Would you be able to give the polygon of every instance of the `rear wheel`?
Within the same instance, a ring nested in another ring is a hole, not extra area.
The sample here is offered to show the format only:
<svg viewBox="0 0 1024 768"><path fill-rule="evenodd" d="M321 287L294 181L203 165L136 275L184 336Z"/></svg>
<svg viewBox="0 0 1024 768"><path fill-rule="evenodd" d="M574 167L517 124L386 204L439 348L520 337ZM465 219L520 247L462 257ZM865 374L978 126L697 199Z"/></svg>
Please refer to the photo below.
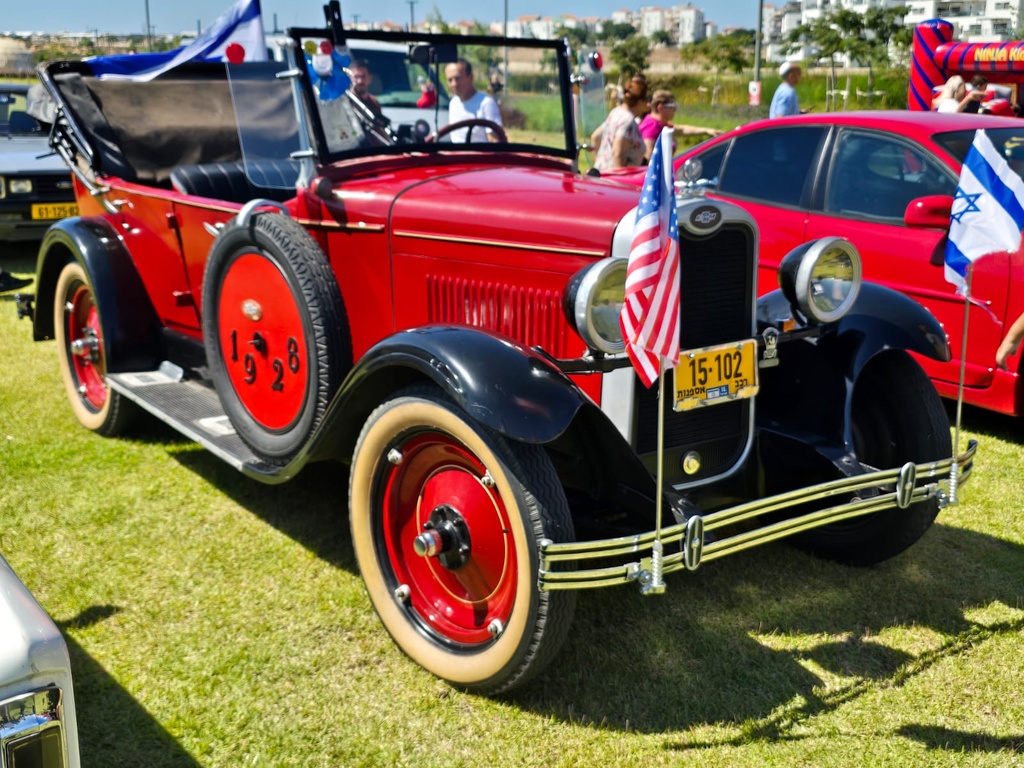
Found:
<svg viewBox="0 0 1024 768"><path fill-rule="evenodd" d="M538 588L539 542L572 540L573 528L567 502L549 458L541 447L514 443L475 423L464 411L433 388L411 388L380 406L369 417L359 438L351 470L350 507L353 547L373 606L396 643L414 662L454 685L480 693L495 694L525 683L551 660L568 634L575 603L574 592L541 592Z"/></svg>
<svg viewBox="0 0 1024 768"><path fill-rule="evenodd" d="M909 461L918 463L951 457L950 427L943 405L933 385L921 368L905 351L893 351L876 356L858 378L853 400L852 421L855 448L858 459L869 466L880 468L896 468ZM815 554L850 565L863 566L876 564L899 554L918 540L934 521L939 509L937 499L928 499L904 509L896 509L812 530L795 538L797 544Z"/></svg>
<svg viewBox="0 0 1024 768"><path fill-rule="evenodd" d="M108 388L106 377L107 355L102 326L92 287L83 267L76 262L69 262L61 272L56 285L54 307L54 329L59 348L59 361L62 378L74 415L86 428L105 436L115 436L123 433L130 427L138 413L137 407L119 393Z"/></svg>

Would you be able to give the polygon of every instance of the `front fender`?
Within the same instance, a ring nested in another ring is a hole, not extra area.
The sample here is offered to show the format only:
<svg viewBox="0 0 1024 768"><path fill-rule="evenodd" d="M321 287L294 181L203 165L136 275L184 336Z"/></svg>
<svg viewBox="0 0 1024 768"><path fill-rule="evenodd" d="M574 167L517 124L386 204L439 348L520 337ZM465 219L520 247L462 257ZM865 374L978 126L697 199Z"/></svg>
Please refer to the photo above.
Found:
<svg viewBox="0 0 1024 768"><path fill-rule="evenodd" d="M482 330L458 326L426 326L396 333L375 344L358 362L331 403L312 452L317 459L328 455L348 461L360 428L371 411L393 392L417 381L429 381L438 386L472 417L491 429L514 440L542 445L553 441L565 431L587 398L548 358L505 337Z"/></svg>
<svg viewBox="0 0 1024 768"><path fill-rule="evenodd" d="M874 283L865 282L861 286L857 299L847 314L833 325L833 333L825 335L841 339L843 344L851 344L856 350L850 361L850 372L855 375L872 356L883 349L896 348L915 352L942 362L951 360L951 353L945 331L931 313L916 301L897 291ZM785 321L796 319L788 301L779 289L758 298L758 324L777 326Z"/></svg>
<svg viewBox="0 0 1024 768"><path fill-rule="evenodd" d="M56 284L63 267L71 261L79 262L88 276L99 313L106 352L106 365L109 372L154 369L160 362L160 323L140 277L128 252L113 226L101 218L72 217L60 221L49 228L42 242L37 263L35 308L33 314L33 336L36 341L54 338L54 305Z"/></svg>
<svg viewBox="0 0 1024 768"><path fill-rule="evenodd" d="M762 385L757 414L762 446L777 446L768 450L770 455L783 443L789 446L784 452L809 451L801 461L806 462L823 459L844 474L857 471L852 455L851 417L853 396L861 372L876 355L891 350L907 350L941 361L948 361L951 355L945 333L936 319L917 302L896 291L876 284L864 283L850 312L813 341L796 341L781 345L778 353L780 366L762 370ZM788 302L778 290L759 298L758 317L761 325L777 325L794 318Z"/></svg>

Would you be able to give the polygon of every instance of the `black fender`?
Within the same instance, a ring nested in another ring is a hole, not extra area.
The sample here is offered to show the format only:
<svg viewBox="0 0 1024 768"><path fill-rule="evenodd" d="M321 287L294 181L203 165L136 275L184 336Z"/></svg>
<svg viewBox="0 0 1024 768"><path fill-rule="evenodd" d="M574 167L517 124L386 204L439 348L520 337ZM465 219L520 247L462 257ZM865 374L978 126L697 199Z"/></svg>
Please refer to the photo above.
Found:
<svg viewBox="0 0 1024 768"><path fill-rule="evenodd" d="M483 330L460 326L425 326L395 333L374 345L358 360L329 406L322 425L309 448L312 460L328 457L349 460L358 433L370 412L393 392L416 381L432 381L478 422L515 441L546 445L563 433L587 398L550 358L500 335Z"/></svg>
<svg viewBox="0 0 1024 768"><path fill-rule="evenodd" d="M815 339L779 344L777 368L762 369L757 418L762 466L776 466L779 456L788 456L791 462L808 466L826 464L846 475L861 471L853 453L852 424L851 418L853 397L861 373L876 355L904 350L942 361L952 359L945 331L932 314L917 302L895 290L872 283L863 283L858 297L850 311ZM758 299L759 325L775 325L794 316L781 291L775 291Z"/></svg>
<svg viewBox="0 0 1024 768"><path fill-rule="evenodd" d="M72 217L59 221L50 227L41 243L37 265L35 305L33 313L33 338L37 341L54 338L54 293L61 270L71 261L78 261L88 275L99 312L106 350L107 371L154 370L162 359L161 324L130 255L112 224L99 217Z"/></svg>
<svg viewBox="0 0 1024 768"><path fill-rule="evenodd" d="M431 381L481 424L512 440L546 446L566 491L585 495L618 512L624 511L634 527L621 531L648 530L653 522L655 485L653 477L619 431L606 416L549 357L492 332L461 326L426 326L396 333L373 346L356 364L331 403L319 430L312 438L296 467L310 461L333 459L349 463L360 431L371 412L392 394L413 383Z"/></svg>

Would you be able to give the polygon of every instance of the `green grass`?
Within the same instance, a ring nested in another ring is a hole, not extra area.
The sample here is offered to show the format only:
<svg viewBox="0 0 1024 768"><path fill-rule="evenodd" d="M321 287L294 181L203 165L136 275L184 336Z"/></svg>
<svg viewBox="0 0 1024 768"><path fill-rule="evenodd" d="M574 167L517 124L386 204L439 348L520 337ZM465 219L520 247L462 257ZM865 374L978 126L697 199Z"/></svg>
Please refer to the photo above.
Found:
<svg viewBox="0 0 1024 768"><path fill-rule="evenodd" d="M1003 766L1024 764L1024 703L1019 693L1024 645L1024 521L1020 475L1024 429L1018 421L967 410L966 434L982 441L973 480L916 547L878 568L857 571L809 558L779 544L708 564L692 575L670 575L667 595L644 598L632 587L581 593L573 635L545 677L512 696L492 701L456 691L416 667L395 648L371 610L354 563L347 529L345 473L316 468L285 488L258 485L155 423L132 439L102 439L77 426L65 401L53 342L33 343L28 321L17 322L11 301L0 303L0 521L0 549L66 634L74 668L84 766L546 766ZM3 256L0 266L30 276L34 257L27 251Z"/></svg>

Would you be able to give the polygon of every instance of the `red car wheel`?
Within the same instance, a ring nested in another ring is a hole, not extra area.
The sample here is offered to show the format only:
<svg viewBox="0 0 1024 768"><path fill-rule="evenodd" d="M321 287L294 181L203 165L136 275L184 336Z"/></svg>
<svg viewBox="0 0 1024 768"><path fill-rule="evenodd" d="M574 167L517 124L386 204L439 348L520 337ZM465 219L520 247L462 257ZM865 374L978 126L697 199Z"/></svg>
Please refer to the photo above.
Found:
<svg viewBox="0 0 1024 768"><path fill-rule="evenodd" d="M123 433L133 420L134 410L132 404L107 386L106 375L107 355L102 324L92 289L84 268L75 261L66 265L60 273L55 291L54 312L54 328L60 351L60 369L70 403L77 419L89 429L107 436L112 436Z"/></svg>
<svg viewBox="0 0 1024 768"><path fill-rule="evenodd" d="M354 551L374 607L399 647L423 668L463 688L491 695L524 683L551 660L568 632L575 601L575 592L540 592L537 586L538 550L540 539L568 540L574 533L566 500L550 460L542 448L510 442L472 422L466 413L431 388L416 388L400 394L373 412L360 435L351 469L350 508Z"/></svg>

